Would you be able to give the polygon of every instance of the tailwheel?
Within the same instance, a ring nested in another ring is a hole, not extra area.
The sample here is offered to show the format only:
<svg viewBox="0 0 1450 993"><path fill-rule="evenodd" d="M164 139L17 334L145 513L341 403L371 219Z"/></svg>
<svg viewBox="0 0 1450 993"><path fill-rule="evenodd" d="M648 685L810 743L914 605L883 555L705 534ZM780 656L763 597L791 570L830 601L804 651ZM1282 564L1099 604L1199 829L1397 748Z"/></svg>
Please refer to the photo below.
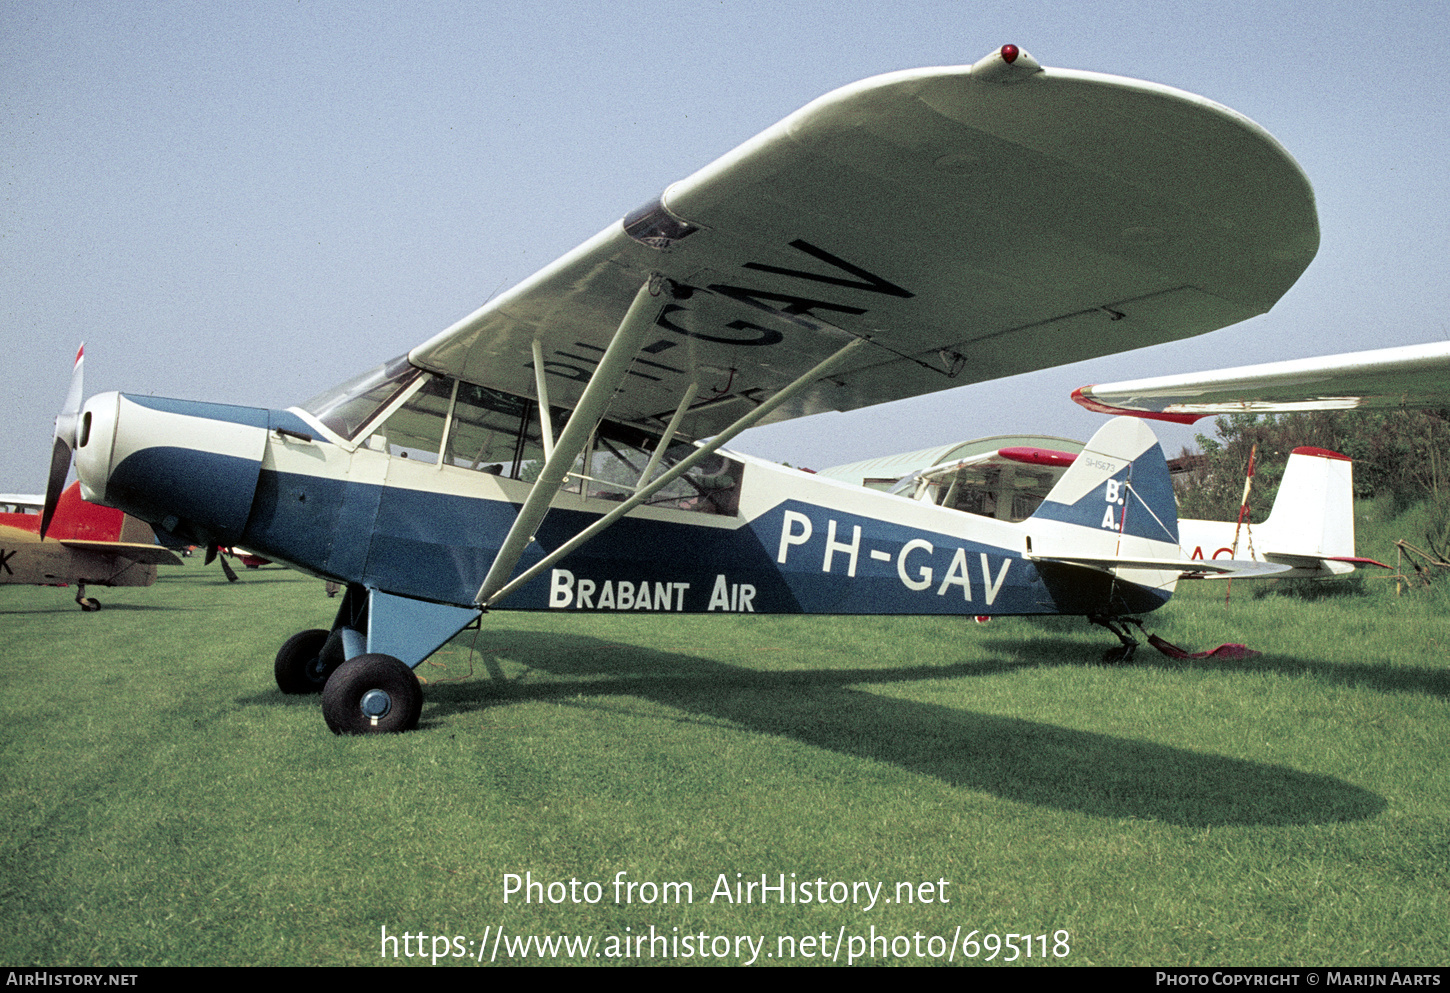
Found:
<svg viewBox="0 0 1450 993"><path fill-rule="evenodd" d="M322 692L330 670L324 661L324 648L328 641L329 632L322 629L300 631L283 643L276 656L274 674L279 689L286 694L305 694Z"/></svg>
<svg viewBox="0 0 1450 993"><path fill-rule="evenodd" d="M1102 658L1105 663L1125 663L1132 660L1139 643L1129 632L1126 625L1130 623L1142 628L1141 621L1134 618L1112 618L1100 615L1088 616L1090 623L1106 628L1118 637L1121 646L1107 650Z"/></svg>
<svg viewBox="0 0 1450 993"><path fill-rule="evenodd" d="M323 714L328 727L336 734L371 734L398 733L416 728L421 713L422 701L421 688L412 670L395 657L381 654L365 654L353 658L342 664L328 679L322 695Z"/></svg>

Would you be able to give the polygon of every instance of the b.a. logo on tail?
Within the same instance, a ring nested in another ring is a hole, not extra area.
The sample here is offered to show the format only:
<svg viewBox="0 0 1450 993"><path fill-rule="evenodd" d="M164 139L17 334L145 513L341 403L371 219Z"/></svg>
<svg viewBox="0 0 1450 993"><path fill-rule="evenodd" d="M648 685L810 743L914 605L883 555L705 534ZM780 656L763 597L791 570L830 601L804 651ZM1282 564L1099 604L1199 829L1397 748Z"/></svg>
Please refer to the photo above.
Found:
<svg viewBox="0 0 1450 993"><path fill-rule="evenodd" d="M1032 519L1056 521L1092 529L1096 533L1178 544L1176 503L1166 462L1156 438L1140 421L1132 418L1116 418L1100 429L1035 512Z"/></svg>
<svg viewBox="0 0 1450 993"><path fill-rule="evenodd" d="M1115 478L1105 481L1105 499L1107 504L1101 527L1115 531L1120 531L1123 514L1116 515L1125 502L1125 498L1119 494L1125 489L1122 481Z"/></svg>

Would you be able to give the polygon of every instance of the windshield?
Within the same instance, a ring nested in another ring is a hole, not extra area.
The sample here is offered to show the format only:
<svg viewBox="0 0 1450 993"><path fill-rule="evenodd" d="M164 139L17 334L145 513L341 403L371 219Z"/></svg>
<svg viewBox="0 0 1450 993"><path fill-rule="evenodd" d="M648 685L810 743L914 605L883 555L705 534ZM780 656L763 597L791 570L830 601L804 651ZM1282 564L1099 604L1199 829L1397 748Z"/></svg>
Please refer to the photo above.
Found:
<svg viewBox="0 0 1450 993"><path fill-rule="evenodd" d="M339 435L350 440L384 407L423 372L410 364L405 354L355 377L304 402L301 407Z"/></svg>

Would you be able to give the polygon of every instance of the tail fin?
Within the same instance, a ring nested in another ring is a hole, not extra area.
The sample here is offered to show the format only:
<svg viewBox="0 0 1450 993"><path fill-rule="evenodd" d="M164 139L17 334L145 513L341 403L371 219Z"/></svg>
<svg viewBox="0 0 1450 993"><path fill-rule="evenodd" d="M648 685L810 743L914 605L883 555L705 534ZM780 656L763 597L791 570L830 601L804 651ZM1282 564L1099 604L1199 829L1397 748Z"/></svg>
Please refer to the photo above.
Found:
<svg viewBox="0 0 1450 993"><path fill-rule="evenodd" d="M72 483L60 496L47 537L61 539L97 541L114 541L123 540L122 534L125 518L121 511L87 502L80 497L80 483Z"/></svg>
<svg viewBox="0 0 1450 993"><path fill-rule="evenodd" d="M1233 522L1186 520L1180 523L1183 546L1192 559L1212 560L1237 556L1263 562L1281 563L1292 568L1277 578L1323 578L1350 573L1359 565L1387 566L1370 559L1356 557L1352 502L1352 462L1345 456L1322 449L1301 446L1291 453L1270 516L1261 524L1238 526Z"/></svg>
<svg viewBox="0 0 1450 993"><path fill-rule="evenodd" d="M1343 455L1320 448L1300 447L1291 452L1270 516L1257 530L1272 543L1272 552L1301 556L1328 558L1351 558L1355 556L1352 479L1352 461Z"/></svg>
<svg viewBox="0 0 1450 993"><path fill-rule="evenodd" d="M1115 616L1151 611L1169 600L1182 572L1175 497L1163 452L1151 430L1140 419L1121 417L1108 422L1093 437L1027 523L1026 556L1035 562L1056 608L1063 613Z"/></svg>
<svg viewBox="0 0 1450 993"><path fill-rule="evenodd" d="M1054 544L1069 544L1076 554L1132 556L1179 556L1176 501L1162 449L1153 433L1139 418L1121 417L1111 420L1096 433L1030 519L1033 523L1051 521L1077 526L1070 531L1053 528Z"/></svg>

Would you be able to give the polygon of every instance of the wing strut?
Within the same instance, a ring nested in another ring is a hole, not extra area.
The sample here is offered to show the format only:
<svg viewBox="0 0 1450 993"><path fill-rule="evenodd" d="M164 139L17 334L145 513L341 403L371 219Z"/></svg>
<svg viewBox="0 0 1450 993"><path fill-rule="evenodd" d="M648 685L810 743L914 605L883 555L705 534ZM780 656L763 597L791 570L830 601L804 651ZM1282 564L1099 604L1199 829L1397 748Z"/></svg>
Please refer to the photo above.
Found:
<svg viewBox="0 0 1450 993"><path fill-rule="evenodd" d="M637 487L646 485L672 441L679 426L698 392L699 386L698 382L692 382L685 392L676 410L636 484Z"/></svg>
<svg viewBox="0 0 1450 993"><path fill-rule="evenodd" d="M476 603L485 603L506 581L526 549L571 466L588 441L643 342L667 302L665 277L654 272L637 293L558 439L554 441L543 468L498 552L476 597ZM546 437L553 432L546 421L543 426ZM547 411L547 399L541 398L541 411ZM542 380L541 366L535 369Z"/></svg>
<svg viewBox="0 0 1450 993"><path fill-rule="evenodd" d="M754 425L807 386L830 374L855 350L866 343L866 338L851 341L715 436L649 484L509 582L492 591L490 583L499 564L497 559L475 601L484 608L490 607L534 578L612 524L727 443L735 436ZM543 482L542 478L530 496L531 501ZM567 423L574 426L578 411ZM517 559L516 555L509 565L510 572ZM672 424L681 417L678 410Z"/></svg>
<svg viewBox="0 0 1450 993"><path fill-rule="evenodd" d="M538 401L542 442L546 461L553 456L554 438L541 341L535 337L532 343L532 349Z"/></svg>

